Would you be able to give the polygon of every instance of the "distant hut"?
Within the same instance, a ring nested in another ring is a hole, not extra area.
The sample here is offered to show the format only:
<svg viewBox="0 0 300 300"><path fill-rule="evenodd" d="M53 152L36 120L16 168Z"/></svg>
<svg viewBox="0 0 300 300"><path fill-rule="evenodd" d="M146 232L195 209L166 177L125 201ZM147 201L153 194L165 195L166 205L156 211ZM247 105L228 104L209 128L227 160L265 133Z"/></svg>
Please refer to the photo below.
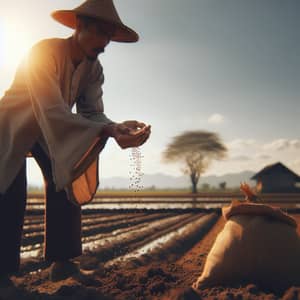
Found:
<svg viewBox="0 0 300 300"><path fill-rule="evenodd" d="M300 188L296 186L300 184L300 176L295 173L282 164L283 163L278 162L278 163L273 164L265 167L251 178L252 179L257 181L257 186L260 187L261 191L266 193L281 192L285 193L294 192L300 192Z"/></svg>

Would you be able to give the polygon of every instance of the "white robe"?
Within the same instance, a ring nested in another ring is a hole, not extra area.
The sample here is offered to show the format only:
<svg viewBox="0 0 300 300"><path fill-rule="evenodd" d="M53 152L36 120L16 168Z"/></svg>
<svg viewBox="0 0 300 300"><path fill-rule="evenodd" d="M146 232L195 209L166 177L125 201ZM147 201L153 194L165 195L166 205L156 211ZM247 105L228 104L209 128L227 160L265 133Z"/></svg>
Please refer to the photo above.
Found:
<svg viewBox="0 0 300 300"><path fill-rule="evenodd" d="M12 85L0 101L0 193L4 193L12 182L20 169L24 160L33 145L38 141L48 154L51 161L54 181L58 191L64 189L68 192L69 198L79 204L87 203L93 198L98 186L98 155L105 145L107 138L103 134L103 126L113 121L106 117L103 111L102 92L102 85L104 80L102 68L98 60L92 61L85 59L75 69L72 63L70 53L70 38L66 39L51 39L43 40L34 46L19 67ZM77 113L72 113L72 107L76 103Z"/></svg>

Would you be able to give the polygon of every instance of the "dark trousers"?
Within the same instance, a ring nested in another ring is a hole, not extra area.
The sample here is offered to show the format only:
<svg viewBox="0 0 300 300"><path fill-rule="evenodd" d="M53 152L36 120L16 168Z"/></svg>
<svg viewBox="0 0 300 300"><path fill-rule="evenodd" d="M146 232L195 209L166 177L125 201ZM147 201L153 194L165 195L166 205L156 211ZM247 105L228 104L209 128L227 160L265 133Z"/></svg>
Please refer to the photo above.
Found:
<svg viewBox="0 0 300 300"><path fill-rule="evenodd" d="M49 158L37 143L33 148L31 152L40 167L42 171L45 183L46 202L45 217L45 242L44 255L46 260L53 261L64 260L73 258L82 254L81 235L81 211L80 207L73 204L68 200L65 191L56 192L52 176L51 166ZM25 208L27 195L26 194L27 185L26 182L26 164L25 160L23 166L9 188L4 195L0 195L0 274L6 274L18 271L20 263L20 250ZM2 172L6 170L0 170Z"/></svg>

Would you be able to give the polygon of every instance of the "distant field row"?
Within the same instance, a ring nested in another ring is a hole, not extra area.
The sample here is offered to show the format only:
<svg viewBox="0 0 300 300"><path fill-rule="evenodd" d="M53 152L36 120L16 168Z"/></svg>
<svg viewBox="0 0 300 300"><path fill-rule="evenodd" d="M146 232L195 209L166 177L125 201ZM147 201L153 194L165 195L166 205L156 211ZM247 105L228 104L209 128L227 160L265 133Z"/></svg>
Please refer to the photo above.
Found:
<svg viewBox="0 0 300 300"><path fill-rule="evenodd" d="M217 199L215 200L227 198L228 200L233 199L244 199L244 195L240 192L200 192L196 194L185 192L163 191L155 191L151 192L147 191L134 192L130 191L117 191L115 192L99 192L95 195L95 199L114 198L122 199L127 198L158 198L185 198L193 200L197 199L202 200L205 198L212 199ZM259 195L262 201L278 201L293 200L297 201L300 200L300 193L267 193ZM28 194L28 198L44 198L44 194L40 192L33 193L29 192Z"/></svg>

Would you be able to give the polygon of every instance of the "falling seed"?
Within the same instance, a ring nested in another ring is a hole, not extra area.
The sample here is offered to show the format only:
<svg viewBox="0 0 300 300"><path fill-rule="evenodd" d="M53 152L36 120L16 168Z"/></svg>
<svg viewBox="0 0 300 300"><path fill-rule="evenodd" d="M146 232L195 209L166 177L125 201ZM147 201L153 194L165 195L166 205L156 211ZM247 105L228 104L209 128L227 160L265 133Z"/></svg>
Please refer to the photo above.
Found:
<svg viewBox="0 0 300 300"><path fill-rule="evenodd" d="M141 152L140 148L131 148L131 153L129 154L131 171L130 172L129 171L131 184L130 184L129 188L131 188L136 192L137 192L144 188L140 183L141 183L142 176L145 174L141 172L142 166L142 158L144 157L141 153Z"/></svg>

